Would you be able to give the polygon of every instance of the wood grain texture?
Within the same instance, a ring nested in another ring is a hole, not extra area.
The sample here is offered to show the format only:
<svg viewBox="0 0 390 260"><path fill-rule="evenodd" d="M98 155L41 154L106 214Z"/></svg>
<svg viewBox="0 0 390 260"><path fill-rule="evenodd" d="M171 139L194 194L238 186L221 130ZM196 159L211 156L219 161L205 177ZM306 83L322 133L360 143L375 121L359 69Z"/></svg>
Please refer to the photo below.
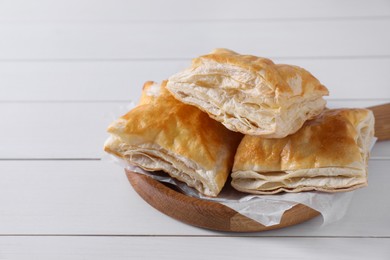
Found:
<svg viewBox="0 0 390 260"><path fill-rule="evenodd" d="M368 108L373 111L375 118L375 135L378 139L379 140L389 140L390 138L390 103L386 104L370 107Z"/></svg>
<svg viewBox="0 0 390 260"><path fill-rule="evenodd" d="M136 192L147 202L152 206L163 213L175 219L194 226L220 231L237 232L255 232L282 228L297 224L308 220L320 214L318 212L302 204L297 205L285 212L281 220L280 224L271 226L265 226L253 220L248 218L225 206L215 202L203 200L187 196L174 190L167 186L147 176L125 170L129 180Z"/></svg>
<svg viewBox="0 0 390 260"><path fill-rule="evenodd" d="M299 204L285 212L281 220L280 224L267 227L253 220L248 218L221 204L214 202L195 198L187 196L155 180L150 177L126 170L125 171L127 176L131 184L135 190L145 201L158 210L167 215L182 222L195 226L219 231L240 232L254 232L263 231L287 227L306 221L318 215L318 212L304 205ZM379 106L375 106L370 108L374 113L376 120L375 127L377 131L376 134L379 140L383 140L390 139L390 104L386 104Z"/></svg>

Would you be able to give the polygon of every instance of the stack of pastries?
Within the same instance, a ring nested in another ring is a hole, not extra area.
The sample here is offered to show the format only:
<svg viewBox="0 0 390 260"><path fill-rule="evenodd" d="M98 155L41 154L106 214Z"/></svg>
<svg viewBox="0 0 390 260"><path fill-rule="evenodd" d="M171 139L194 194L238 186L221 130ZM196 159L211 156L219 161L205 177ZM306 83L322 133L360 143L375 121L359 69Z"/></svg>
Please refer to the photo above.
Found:
<svg viewBox="0 0 390 260"><path fill-rule="evenodd" d="M312 74L300 67L275 63L268 59L249 55L242 55L226 49L217 49L211 53L194 59L191 67L174 75L160 84L153 82L146 82L143 88L141 100L136 107L110 125L108 129L110 136L104 146L105 151L148 171L162 171L194 188L204 195L217 196L224 186L230 174L232 187L243 192L255 194L275 194L281 192L298 192L315 190L325 192L335 192L352 190L367 185L367 168L370 146L374 133L374 117L372 111L365 109L327 109L323 96L328 95L328 90Z"/></svg>

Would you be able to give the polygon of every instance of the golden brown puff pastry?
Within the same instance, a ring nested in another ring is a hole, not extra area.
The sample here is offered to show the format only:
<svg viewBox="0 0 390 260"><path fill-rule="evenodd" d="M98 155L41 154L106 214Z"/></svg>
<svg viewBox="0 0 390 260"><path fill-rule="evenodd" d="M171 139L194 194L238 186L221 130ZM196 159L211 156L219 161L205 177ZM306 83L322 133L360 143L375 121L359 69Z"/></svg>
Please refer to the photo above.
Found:
<svg viewBox="0 0 390 260"><path fill-rule="evenodd" d="M194 59L191 67L170 77L166 88L180 101L196 106L207 113L213 118L221 122L229 129L246 134L257 135L270 138L280 138L297 131L305 121L319 114L324 108L326 103L322 96L328 95L328 91L317 79L304 69L296 66L275 64L270 59L246 55L241 55L227 49L217 49L210 54Z"/></svg>
<svg viewBox="0 0 390 260"><path fill-rule="evenodd" d="M108 130L111 135L105 144L105 151L120 157L132 164L149 171L163 170L171 176L193 187L203 194L216 197L224 185L232 167L235 152L242 135L228 130L220 123L211 119L207 114L192 106L184 104L174 98L165 88L166 82L161 85L151 82L146 82L139 105L110 125Z"/></svg>
<svg viewBox="0 0 390 260"><path fill-rule="evenodd" d="M326 110L313 120L307 121L298 132L281 139L267 139L257 136L245 135L237 149L232 174L232 185L235 189L246 192L258 194L272 194L284 191L289 192L296 192L314 190L329 192L348 191L367 185L367 166L370 146L374 132L374 117L372 111L365 109L338 109L334 110Z"/></svg>

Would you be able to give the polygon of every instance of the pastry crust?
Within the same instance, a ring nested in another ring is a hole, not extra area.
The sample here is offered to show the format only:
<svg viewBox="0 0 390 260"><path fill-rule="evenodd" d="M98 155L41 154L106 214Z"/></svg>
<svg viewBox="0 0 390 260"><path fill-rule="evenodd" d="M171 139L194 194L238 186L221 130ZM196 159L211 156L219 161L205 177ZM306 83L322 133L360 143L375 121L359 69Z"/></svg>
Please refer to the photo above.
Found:
<svg viewBox="0 0 390 260"><path fill-rule="evenodd" d="M211 119L207 114L192 106L184 104L175 99L165 88L166 81L161 86L153 82L147 82L144 86L142 95L139 105L110 125L107 131L112 135L106 142L104 149L108 152L120 157L131 163L149 171L157 171L162 170L178 180L182 181L206 195L216 197L224 185L232 167L234 155L242 135L228 130L220 123Z"/></svg>
<svg viewBox="0 0 390 260"><path fill-rule="evenodd" d="M308 72L300 67L280 64L275 64L269 59L254 56L242 55L226 49L217 49L211 53L194 59L191 67L170 77L166 88L179 100L185 103L193 105L208 113L210 117L221 122L229 129L246 134L257 135L270 138L281 138L297 131L305 121L318 115L324 108L326 103L322 96L328 95L328 90L313 76Z"/></svg>
<svg viewBox="0 0 390 260"><path fill-rule="evenodd" d="M280 139L267 139L257 136L244 136L237 150L232 175L232 185L235 189L246 192L258 194L272 194L280 192L297 192L311 190L334 192L351 190L367 185L367 166L370 147L374 133L374 117L372 111L365 109L336 109L334 110L326 110L313 120L307 121L301 129L296 133Z"/></svg>

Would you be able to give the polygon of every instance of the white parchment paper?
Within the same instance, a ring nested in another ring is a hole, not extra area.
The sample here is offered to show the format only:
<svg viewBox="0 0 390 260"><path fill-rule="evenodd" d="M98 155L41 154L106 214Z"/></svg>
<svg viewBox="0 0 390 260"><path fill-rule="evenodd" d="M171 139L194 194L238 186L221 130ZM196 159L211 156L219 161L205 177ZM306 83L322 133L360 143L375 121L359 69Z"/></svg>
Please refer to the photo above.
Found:
<svg viewBox="0 0 390 260"><path fill-rule="evenodd" d="M184 194L201 199L213 201L220 203L266 226L278 225L285 211L300 203L310 207L320 212L323 218L323 224L327 224L341 219L345 214L349 204L353 196L353 191L349 192L333 193L310 192L292 193L286 193L279 195L249 195L235 190L227 183L225 189L215 198L210 198L199 193L194 189L181 182L176 180L161 172L148 172L138 167L127 165L126 169L142 174L147 175L161 182L169 183L178 187Z"/></svg>

